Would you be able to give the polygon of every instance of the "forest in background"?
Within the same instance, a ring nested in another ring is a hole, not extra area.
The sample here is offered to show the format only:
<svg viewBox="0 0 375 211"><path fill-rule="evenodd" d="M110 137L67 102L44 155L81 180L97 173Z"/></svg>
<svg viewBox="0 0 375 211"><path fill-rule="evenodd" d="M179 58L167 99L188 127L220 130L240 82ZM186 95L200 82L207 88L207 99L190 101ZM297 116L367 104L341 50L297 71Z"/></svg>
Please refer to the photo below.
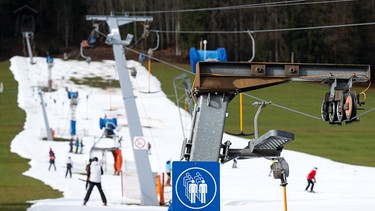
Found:
<svg viewBox="0 0 375 211"><path fill-rule="evenodd" d="M92 29L92 22L86 20L86 15L122 15L153 16L153 21L150 25L148 36L144 36L144 24L140 23L129 24L123 27L124 34L129 33L134 35L132 46L136 49L142 51L155 47L157 42L156 30L160 37L160 44L158 50L171 49L176 55L187 56L183 52L187 52L192 47L199 48L200 40L208 40L207 49L226 48L229 61L248 61L252 56L252 43L248 32L252 32L256 46L256 53L254 61L267 62L290 62L293 54L293 62L318 63L369 64L374 66L375 28L375 0L291 0L287 1L279 0L191 0L187 1L177 0L150 1L142 0L10 0L1 0L0 5L0 45L7 46L11 38L17 37L21 40L21 34L15 34L15 17L14 10L26 4L37 11L36 22L35 39L39 46L39 50L44 56L46 50L56 54L70 48L77 48L83 39L87 39ZM109 31L103 21L100 25L100 30L105 34ZM9 49L3 47L0 54L9 53ZM338 26L342 27L328 27L324 28L319 26Z"/></svg>

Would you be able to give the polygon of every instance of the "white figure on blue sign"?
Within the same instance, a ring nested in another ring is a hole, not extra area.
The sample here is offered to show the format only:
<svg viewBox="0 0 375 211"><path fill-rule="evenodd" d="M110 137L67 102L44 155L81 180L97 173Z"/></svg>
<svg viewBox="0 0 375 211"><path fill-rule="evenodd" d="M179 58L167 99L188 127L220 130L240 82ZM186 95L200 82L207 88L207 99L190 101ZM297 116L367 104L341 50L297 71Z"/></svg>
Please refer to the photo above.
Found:
<svg viewBox="0 0 375 211"><path fill-rule="evenodd" d="M196 198L198 190L197 185L194 180L191 180L191 183L189 185L190 201L192 204L196 203Z"/></svg>
<svg viewBox="0 0 375 211"><path fill-rule="evenodd" d="M207 184L205 183L205 179L204 181L203 179L201 184L199 184L199 188L200 198L201 203L205 204L206 202L206 196L208 188L207 189Z"/></svg>
<svg viewBox="0 0 375 211"><path fill-rule="evenodd" d="M189 199L190 199L190 195L189 188L188 186L191 180L193 179L189 173L186 173L183 179L183 185L185 188L185 196Z"/></svg>
<svg viewBox="0 0 375 211"><path fill-rule="evenodd" d="M204 204L206 203L206 196L208 189L208 187L202 175L197 172L194 178L188 173L186 173L184 178L185 194L186 196L189 200L191 204L195 204L196 202L196 198L198 198L201 203Z"/></svg>

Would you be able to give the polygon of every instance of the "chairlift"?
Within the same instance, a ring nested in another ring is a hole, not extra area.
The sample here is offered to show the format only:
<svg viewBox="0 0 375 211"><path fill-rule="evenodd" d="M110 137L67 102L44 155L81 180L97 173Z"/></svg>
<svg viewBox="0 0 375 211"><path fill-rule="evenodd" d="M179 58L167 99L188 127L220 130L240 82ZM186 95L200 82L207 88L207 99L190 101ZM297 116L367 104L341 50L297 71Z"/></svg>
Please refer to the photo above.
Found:
<svg viewBox="0 0 375 211"><path fill-rule="evenodd" d="M90 35L89 40L88 44L89 42L89 47L94 47L97 41L97 40L95 36L91 36Z"/></svg>
<svg viewBox="0 0 375 211"><path fill-rule="evenodd" d="M86 59L86 60L89 64L91 61L91 57L89 56L85 56L83 53L83 49L89 47L89 43L88 40L82 40L81 44L80 45L80 54L82 58Z"/></svg>

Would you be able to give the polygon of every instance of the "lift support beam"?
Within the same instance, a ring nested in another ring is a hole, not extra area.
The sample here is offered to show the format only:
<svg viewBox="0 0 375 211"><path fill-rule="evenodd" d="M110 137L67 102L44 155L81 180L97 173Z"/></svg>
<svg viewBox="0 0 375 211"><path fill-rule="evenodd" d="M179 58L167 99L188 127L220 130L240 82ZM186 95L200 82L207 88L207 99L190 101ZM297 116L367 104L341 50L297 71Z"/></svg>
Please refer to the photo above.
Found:
<svg viewBox="0 0 375 211"><path fill-rule="evenodd" d="M323 103L326 112L333 115L331 123L341 123L344 119L337 120L336 113L346 112L350 109L355 108L349 103L345 103L348 98L352 99L352 95L348 94L353 82L367 82L370 78L370 66L366 65L310 64L282 63L267 63L253 62L249 63L241 62L198 62L195 81L193 88L194 97L198 99L194 107L191 132L188 138L184 140L181 155L181 159L193 161L217 161L221 159L225 161L238 157L278 156L284 145L294 139L294 134L282 131L273 130L255 140L250 141L248 145L245 149L239 150L229 149L229 144L222 144L222 140L227 109L229 103L238 93L258 89L283 83L290 81L319 81L323 83L328 83L330 88L329 99ZM352 120L349 114L348 122ZM332 106L333 105L340 105L340 107ZM332 108L340 108L335 110Z"/></svg>
<svg viewBox="0 0 375 211"><path fill-rule="evenodd" d="M134 141L134 137L143 136L142 126L141 125L133 91L131 83L129 70L127 67L127 63L123 46L130 44L131 38L124 40L122 40L120 33L119 26L138 21L143 22L152 22L154 18L146 16L113 16L91 15L86 16L86 20L99 21L106 21L107 25L109 26L110 32L107 36L106 43L112 45L121 87L125 108L126 114L128 121L130 136L132 142ZM155 184L148 156L148 152L145 150L135 150L133 149L138 178L140 183L141 195L141 201L142 205L154 206L158 206L159 202L157 196Z"/></svg>
<svg viewBox="0 0 375 211"><path fill-rule="evenodd" d="M198 62L197 67L196 82L194 88L199 92L235 92L233 91L243 92L253 90L286 82L293 80L296 81L317 81L326 82L325 80L333 79L334 78L346 80L352 78L354 82L365 82L369 80L370 76L370 66L366 65L347 65L325 64L307 64L285 63L268 63L222 62Z"/></svg>

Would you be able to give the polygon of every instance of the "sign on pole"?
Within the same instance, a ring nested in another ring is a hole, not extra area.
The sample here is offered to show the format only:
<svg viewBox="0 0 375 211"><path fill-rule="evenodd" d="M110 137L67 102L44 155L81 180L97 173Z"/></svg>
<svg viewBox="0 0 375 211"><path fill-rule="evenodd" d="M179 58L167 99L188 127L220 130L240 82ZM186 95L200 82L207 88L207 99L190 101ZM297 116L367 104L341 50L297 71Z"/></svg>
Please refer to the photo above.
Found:
<svg viewBox="0 0 375 211"><path fill-rule="evenodd" d="M172 163L172 202L173 210L183 211L192 210L220 210L220 164L217 162L206 162L200 161L196 162L192 161L176 161Z"/></svg>
<svg viewBox="0 0 375 211"><path fill-rule="evenodd" d="M145 138L140 136L136 136L135 138L134 136L134 143L133 141L134 145L134 149L139 150L147 150L148 148L148 143Z"/></svg>

